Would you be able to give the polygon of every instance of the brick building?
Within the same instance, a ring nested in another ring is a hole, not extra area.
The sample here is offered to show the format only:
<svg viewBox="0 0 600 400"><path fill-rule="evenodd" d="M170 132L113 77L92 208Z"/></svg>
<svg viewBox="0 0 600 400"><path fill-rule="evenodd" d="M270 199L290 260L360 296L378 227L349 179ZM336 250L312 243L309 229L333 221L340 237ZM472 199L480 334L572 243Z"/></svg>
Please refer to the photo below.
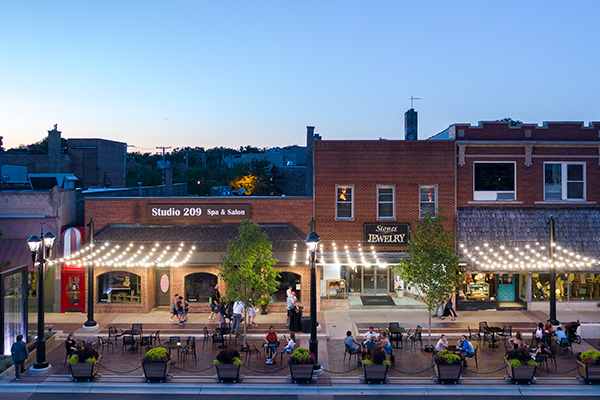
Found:
<svg viewBox="0 0 600 400"><path fill-rule="evenodd" d="M479 309L503 307L547 310L550 287L550 236L548 224L552 216L555 227L555 242L556 290L558 308L595 309L600 296L600 269L597 261L600 256L600 157L598 151L600 144L600 123L549 122L542 125L526 124L512 126L507 122L482 122L475 126L455 124L432 139L455 140L457 209L456 220L459 252L465 261L466 282L460 291L458 309Z"/></svg>

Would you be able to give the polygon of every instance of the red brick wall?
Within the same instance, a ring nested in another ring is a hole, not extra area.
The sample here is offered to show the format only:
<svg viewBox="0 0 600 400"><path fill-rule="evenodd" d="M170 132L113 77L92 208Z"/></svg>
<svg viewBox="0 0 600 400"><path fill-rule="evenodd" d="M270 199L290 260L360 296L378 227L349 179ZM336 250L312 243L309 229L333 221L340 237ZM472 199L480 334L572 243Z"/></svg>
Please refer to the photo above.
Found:
<svg viewBox="0 0 600 400"><path fill-rule="evenodd" d="M442 207L448 220L448 229L454 230L455 200L454 184L455 180L454 142L450 141L315 141L315 213L318 231L322 241L329 242L358 244L363 242L363 224L380 222L377 218L377 184L392 184L396 186L396 215L395 222L404 222L411 223L419 217L419 185L435 184L438 188L438 207ZM354 185L354 220L336 220L336 184ZM401 250L393 247L387 250ZM376 250L386 250L384 246Z"/></svg>

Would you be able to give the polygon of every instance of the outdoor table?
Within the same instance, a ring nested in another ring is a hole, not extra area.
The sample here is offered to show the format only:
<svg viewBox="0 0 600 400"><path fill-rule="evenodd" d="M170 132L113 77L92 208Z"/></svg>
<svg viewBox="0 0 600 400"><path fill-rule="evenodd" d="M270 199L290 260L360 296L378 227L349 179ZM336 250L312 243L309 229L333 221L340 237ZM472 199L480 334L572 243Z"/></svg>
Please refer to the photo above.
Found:
<svg viewBox="0 0 600 400"><path fill-rule="evenodd" d="M500 332L502 332L502 328L498 327L493 327L489 326L485 328L485 329L487 333L491 334L492 339L489 345L489 347L493 348L497 348L498 347L497 343L497 339L496 335Z"/></svg>
<svg viewBox="0 0 600 400"><path fill-rule="evenodd" d="M402 334L407 332L406 331L404 327L396 326L391 326L393 327L389 327L390 336L390 340L393 344L394 342L398 343L402 343ZM401 346L397 345L396 348L401 348Z"/></svg>
<svg viewBox="0 0 600 400"><path fill-rule="evenodd" d="M173 349L177 349L177 356L178 362L180 357L181 342L173 342L169 341L162 344L161 347L163 347L168 350L169 354L170 357L171 353L172 348Z"/></svg>
<svg viewBox="0 0 600 400"><path fill-rule="evenodd" d="M220 336L221 340L222 340L221 345L217 346L218 348L223 349L227 348L227 346L225 342L226 338L225 340L224 334L223 332L224 328L216 328L215 330L215 334L219 336Z"/></svg>
<svg viewBox="0 0 600 400"><path fill-rule="evenodd" d="M454 354L459 355L461 354L461 348L455 345L449 345L447 349L450 352Z"/></svg>

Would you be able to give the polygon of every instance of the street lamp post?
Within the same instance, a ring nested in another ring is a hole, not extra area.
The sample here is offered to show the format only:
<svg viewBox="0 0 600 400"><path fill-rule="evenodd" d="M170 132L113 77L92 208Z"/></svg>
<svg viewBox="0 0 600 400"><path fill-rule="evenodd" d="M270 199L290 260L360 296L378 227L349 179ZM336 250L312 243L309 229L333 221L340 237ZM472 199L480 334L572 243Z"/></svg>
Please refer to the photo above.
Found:
<svg viewBox="0 0 600 400"><path fill-rule="evenodd" d="M319 236L316 232L313 231L307 236L306 241L310 255L310 285L311 289L310 298L310 314L311 326L309 346L309 351L314 354L317 362L318 362L318 351L317 328L317 303L316 298L317 294L316 289L316 252L319 241Z"/></svg>
<svg viewBox="0 0 600 400"><path fill-rule="evenodd" d="M43 227L41 236L33 235L26 241L31 251L33 265L35 266L36 258L39 258L38 271L38 286L37 290L38 304L38 328L36 344L36 361L33 365L34 370L41 370L50 367L46 360L45 336L44 327L44 266L46 262L46 258L50 253L56 237L52 232L43 233Z"/></svg>
<svg viewBox="0 0 600 400"><path fill-rule="evenodd" d="M99 326L94 319L93 288L93 284L94 280L93 277L94 271L93 260L90 260L88 271L88 299L87 303L88 311L87 320L84 324L83 328L93 329L94 328L98 328ZM90 249L90 254L93 254L94 238L94 223L92 218L88 224L89 230L89 236L88 234Z"/></svg>
<svg viewBox="0 0 600 400"><path fill-rule="evenodd" d="M549 303L550 308L549 313L549 319L554 326L560 325L556 315L556 274L554 257L555 235L554 219L551 215L548 222L549 228L550 244L549 248L550 258L550 284Z"/></svg>

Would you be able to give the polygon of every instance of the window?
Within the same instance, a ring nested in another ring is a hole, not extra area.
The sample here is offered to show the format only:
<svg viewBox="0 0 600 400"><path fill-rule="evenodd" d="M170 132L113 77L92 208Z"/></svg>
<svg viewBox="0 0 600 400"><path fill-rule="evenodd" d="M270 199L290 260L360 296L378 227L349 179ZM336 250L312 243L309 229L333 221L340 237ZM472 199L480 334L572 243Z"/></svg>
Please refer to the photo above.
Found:
<svg viewBox="0 0 600 400"><path fill-rule="evenodd" d="M141 277L132 273L120 271L110 272L98 276L97 281L98 301L101 303L140 303L141 297Z"/></svg>
<svg viewBox="0 0 600 400"><path fill-rule="evenodd" d="M377 213L378 219L395 219L395 187L392 185L377 185Z"/></svg>
<svg viewBox="0 0 600 400"><path fill-rule="evenodd" d="M336 185L336 219L353 219L353 185Z"/></svg>
<svg viewBox="0 0 600 400"><path fill-rule="evenodd" d="M277 290L272 296L276 302L281 302L285 303L287 300L287 289L291 286L296 295L297 301L301 302L301 276L297 274L289 272L282 271L280 276L279 283Z"/></svg>
<svg viewBox="0 0 600 400"><path fill-rule="evenodd" d="M420 218L426 213L433 217L436 213L437 208L437 204L436 185L420 185L419 189L420 193Z"/></svg>
<svg viewBox="0 0 600 400"><path fill-rule="evenodd" d="M585 175L584 164L554 163L544 163L544 199L547 201L561 201L584 200L585 196L585 182L584 177Z"/></svg>
<svg viewBox="0 0 600 400"><path fill-rule="evenodd" d="M479 201L510 201L515 200L515 189L516 185L515 178L515 162L474 162L474 200Z"/></svg>
<svg viewBox="0 0 600 400"><path fill-rule="evenodd" d="M193 273L185 277L185 298L191 303L207 303L212 293L212 291L218 280L217 276L207 273Z"/></svg>

